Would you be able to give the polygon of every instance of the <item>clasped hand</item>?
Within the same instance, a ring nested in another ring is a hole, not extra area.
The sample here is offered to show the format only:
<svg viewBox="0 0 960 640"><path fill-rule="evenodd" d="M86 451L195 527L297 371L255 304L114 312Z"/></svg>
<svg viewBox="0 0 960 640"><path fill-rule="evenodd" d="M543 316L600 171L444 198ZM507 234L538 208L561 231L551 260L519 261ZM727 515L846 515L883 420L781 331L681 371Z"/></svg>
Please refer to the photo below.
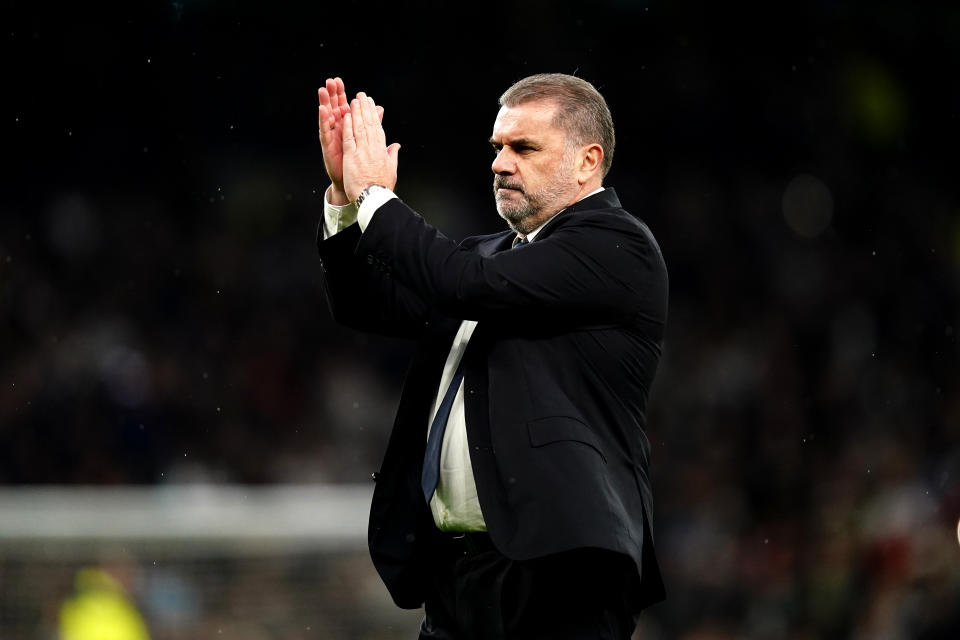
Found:
<svg viewBox="0 0 960 640"><path fill-rule="evenodd" d="M346 204L343 200L353 202L364 189L373 184L380 184L394 190L397 179L398 153L401 146L397 143L386 146L385 133L381 123L383 109L375 104L372 98L361 92L347 105L343 81L337 78L326 81L326 85L318 91L320 104L319 111L320 137L325 166L332 183L331 204Z"/></svg>

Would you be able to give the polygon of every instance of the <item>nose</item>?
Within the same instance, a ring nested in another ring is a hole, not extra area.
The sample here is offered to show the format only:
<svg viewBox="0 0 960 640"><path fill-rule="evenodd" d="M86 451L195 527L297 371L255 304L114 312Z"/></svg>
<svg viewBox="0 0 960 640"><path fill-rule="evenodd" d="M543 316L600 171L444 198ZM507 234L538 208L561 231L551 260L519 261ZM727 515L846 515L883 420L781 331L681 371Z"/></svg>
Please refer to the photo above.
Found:
<svg viewBox="0 0 960 640"><path fill-rule="evenodd" d="M496 174L501 175L510 175L515 173L516 164L508 147L503 147L497 154L491 166L492 171Z"/></svg>

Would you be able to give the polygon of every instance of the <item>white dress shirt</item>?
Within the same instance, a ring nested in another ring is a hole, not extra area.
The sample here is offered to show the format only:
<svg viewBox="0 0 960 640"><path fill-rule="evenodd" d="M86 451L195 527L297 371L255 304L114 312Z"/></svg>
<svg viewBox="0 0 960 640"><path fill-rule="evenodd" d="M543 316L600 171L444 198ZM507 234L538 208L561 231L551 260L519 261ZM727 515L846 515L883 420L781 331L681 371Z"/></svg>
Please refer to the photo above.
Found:
<svg viewBox="0 0 960 640"><path fill-rule="evenodd" d="M442 443L438 484L429 506L438 529L446 531L485 531L486 527L478 499L467 437L464 404L464 383L462 380L452 405ZM365 230L377 209L397 195L387 189L372 191L359 208L353 203L343 206L331 205L325 193L323 229L325 239L346 228L355 221ZM437 393L429 414L428 431L448 388L478 322L464 319L459 327L446 360ZM524 237L531 243L548 220ZM587 195L603 191L602 187Z"/></svg>

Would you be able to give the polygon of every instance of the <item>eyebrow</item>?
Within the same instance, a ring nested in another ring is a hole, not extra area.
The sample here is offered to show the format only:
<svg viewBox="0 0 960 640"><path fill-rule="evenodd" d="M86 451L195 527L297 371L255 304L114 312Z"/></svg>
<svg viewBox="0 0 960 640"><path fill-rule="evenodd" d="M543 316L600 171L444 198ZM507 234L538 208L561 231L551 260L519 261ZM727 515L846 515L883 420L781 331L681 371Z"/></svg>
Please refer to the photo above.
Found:
<svg viewBox="0 0 960 640"><path fill-rule="evenodd" d="M526 138L518 138L507 143L508 146L519 147L539 148L541 146L534 141ZM505 146L501 143L497 142L492 135L489 140L490 144L494 146Z"/></svg>

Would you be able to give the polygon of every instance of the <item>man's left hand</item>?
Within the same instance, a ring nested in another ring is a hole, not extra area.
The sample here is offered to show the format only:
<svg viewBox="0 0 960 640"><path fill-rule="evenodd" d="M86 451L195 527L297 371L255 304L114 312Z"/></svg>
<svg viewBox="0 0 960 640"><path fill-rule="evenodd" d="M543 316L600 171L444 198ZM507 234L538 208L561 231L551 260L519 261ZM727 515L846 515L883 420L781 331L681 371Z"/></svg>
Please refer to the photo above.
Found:
<svg viewBox="0 0 960 640"><path fill-rule="evenodd" d="M356 201L358 195L370 185L378 184L394 190L397 180L398 153L400 146L397 142L387 146L385 142L385 133L379 118L376 105L372 98L360 91L350 105L350 110L344 114L342 132L343 166L343 179L345 192L350 201Z"/></svg>

